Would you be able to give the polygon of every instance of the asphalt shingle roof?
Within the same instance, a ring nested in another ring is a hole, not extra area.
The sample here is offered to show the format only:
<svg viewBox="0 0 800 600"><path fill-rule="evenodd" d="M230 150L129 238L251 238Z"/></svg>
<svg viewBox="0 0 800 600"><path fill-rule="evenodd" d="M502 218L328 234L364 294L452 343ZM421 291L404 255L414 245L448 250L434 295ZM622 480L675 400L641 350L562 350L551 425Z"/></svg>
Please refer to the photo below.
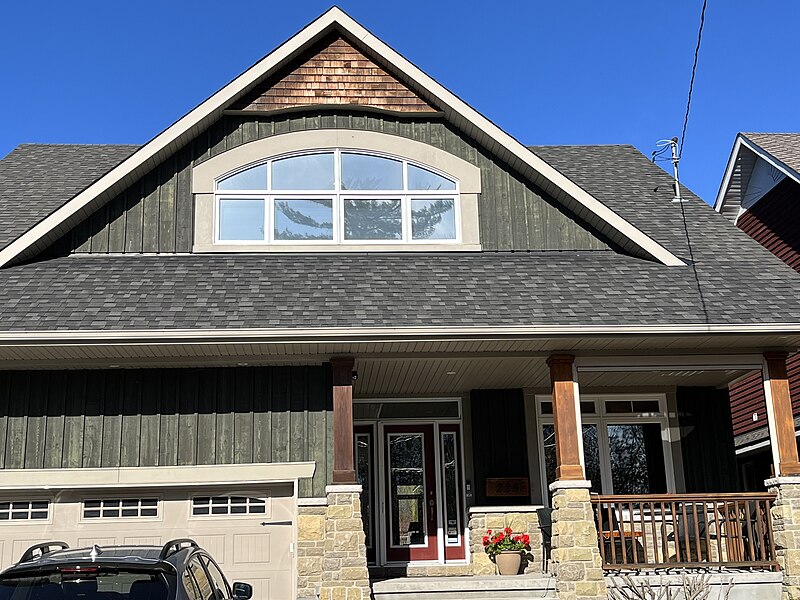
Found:
<svg viewBox="0 0 800 600"><path fill-rule="evenodd" d="M0 189L4 190L0 198L0 250L69 200L134 152L139 146L127 145L71 145L49 144L22 144L0 161Z"/></svg>
<svg viewBox="0 0 800 600"><path fill-rule="evenodd" d="M796 172L800 172L800 133L742 133L742 135L752 142Z"/></svg>
<svg viewBox="0 0 800 600"><path fill-rule="evenodd" d="M582 147L534 147L535 152L612 209L690 263L684 267L670 267L608 251L444 254L277 254L77 256L46 260L0 270L0 330L251 328L555 325L718 324L800 322L800 276L685 189L689 203L672 203L671 178L631 146L586 146Z"/></svg>

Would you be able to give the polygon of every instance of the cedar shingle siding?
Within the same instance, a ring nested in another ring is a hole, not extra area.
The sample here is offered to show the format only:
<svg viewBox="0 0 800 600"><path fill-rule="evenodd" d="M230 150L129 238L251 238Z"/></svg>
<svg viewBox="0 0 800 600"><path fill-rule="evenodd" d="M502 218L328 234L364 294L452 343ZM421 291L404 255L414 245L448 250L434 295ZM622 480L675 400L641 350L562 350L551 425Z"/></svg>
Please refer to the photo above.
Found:
<svg viewBox="0 0 800 600"><path fill-rule="evenodd" d="M327 43L312 56L275 80L268 81L231 108L241 110L268 111L307 106L335 104L340 105L356 105L402 112L436 112L436 110L396 78L387 72L341 37L337 37Z"/></svg>

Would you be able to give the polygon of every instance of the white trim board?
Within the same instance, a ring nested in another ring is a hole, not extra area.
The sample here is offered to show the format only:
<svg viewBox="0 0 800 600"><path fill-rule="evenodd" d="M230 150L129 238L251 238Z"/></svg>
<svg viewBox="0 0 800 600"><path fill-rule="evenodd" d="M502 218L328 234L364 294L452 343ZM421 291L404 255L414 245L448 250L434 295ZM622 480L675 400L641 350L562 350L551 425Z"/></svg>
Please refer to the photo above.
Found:
<svg viewBox="0 0 800 600"><path fill-rule="evenodd" d="M86 217L101 204L183 145L223 113L226 107L331 30L338 29L352 38L430 97L433 103L460 117L493 142L494 146L507 152L521 165L528 167L544 178L545 189L550 186L564 193L586 211L594 215L644 253L668 266L684 266L684 262L660 244L617 214L442 86L368 31L337 7L333 7L272 52L155 137L132 155L0 251L0 268L16 260L28 258L45 247L52 238L68 228L70 219Z"/></svg>
<svg viewBox="0 0 800 600"><path fill-rule="evenodd" d="M800 184L800 174L747 138L745 134L739 133L736 138L728 163L727 163L724 176L720 186L714 206L714 211L721 212L724 205L725 200L740 152L743 146L755 154L757 158L766 162L777 169L784 174ZM739 211L741 216L742 209Z"/></svg>
<svg viewBox="0 0 800 600"><path fill-rule="evenodd" d="M285 483L313 477L317 465L313 462L295 462L291 463L266 463L210 465L140 467L100 468L24 469L10 469L0 470L0 490L31 489L47 490L105 488L184 487L203 485L233 485Z"/></svg>

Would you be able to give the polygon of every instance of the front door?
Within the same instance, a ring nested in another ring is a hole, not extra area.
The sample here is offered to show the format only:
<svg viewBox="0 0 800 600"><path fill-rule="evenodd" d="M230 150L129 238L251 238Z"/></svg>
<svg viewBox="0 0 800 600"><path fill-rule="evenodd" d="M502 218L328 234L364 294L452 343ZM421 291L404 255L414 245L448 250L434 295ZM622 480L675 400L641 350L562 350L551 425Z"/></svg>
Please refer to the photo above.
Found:
<svg viewBox="0 0 800 600"><path fill-rule="evenodd" d="M438 512L436 492L436 468L434 438L434 425L390 425L384 428L386 489L386 554L388 562L403 562L421 560L438 560Z"/></svg>

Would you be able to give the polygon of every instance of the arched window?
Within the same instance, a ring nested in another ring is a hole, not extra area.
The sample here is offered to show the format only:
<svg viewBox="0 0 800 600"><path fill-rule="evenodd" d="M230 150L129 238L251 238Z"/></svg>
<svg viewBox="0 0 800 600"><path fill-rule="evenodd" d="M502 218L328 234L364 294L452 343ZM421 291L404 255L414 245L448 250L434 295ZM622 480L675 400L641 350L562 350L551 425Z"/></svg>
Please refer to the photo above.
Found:
<svg viewBox="0 0 800 600"><path fill-rule="evenodd" d="M460 212L458 184L453 178L400 158L348 150L338 149L309 152L274 158L227 175L217 180L215 198L216 208L215 243L313 244L318 243L367 244L442 243L459 241Z"/></svg>

